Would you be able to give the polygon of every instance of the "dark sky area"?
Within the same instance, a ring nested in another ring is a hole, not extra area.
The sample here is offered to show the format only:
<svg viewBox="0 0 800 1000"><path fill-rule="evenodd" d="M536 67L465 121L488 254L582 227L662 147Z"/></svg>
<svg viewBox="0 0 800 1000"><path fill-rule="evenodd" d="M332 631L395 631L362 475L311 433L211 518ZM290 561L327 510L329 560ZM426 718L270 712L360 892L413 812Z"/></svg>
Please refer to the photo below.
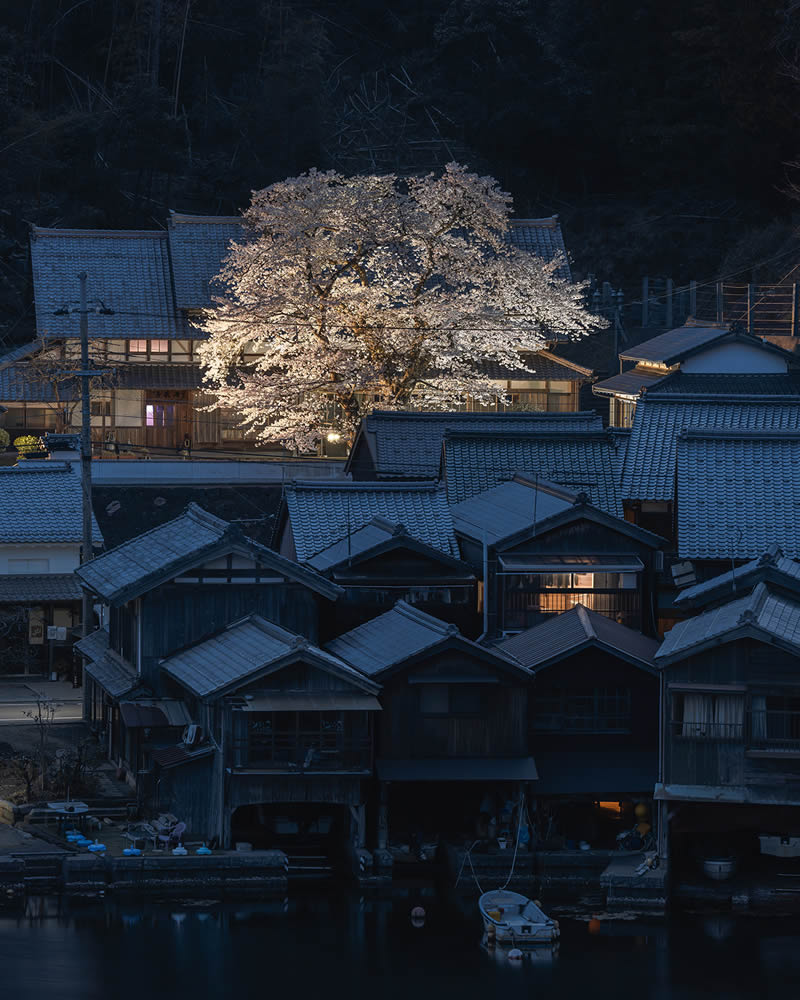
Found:
<svg viewBox="0 0 800 1000"><path fill-rule="evenodd" d="M136 228L162 227L169 209L217 214L239 212L252 190L314 166L352 172L429 170L455 159L495 176L514 195L518 215L560 214L577 275L593 272L634 292L642 274L670 276L679 281L740 271L743 280L779 280L788 257L753 268L793 245L792 161L800 156L797 83L792 71L800 44L800 7L795 0L643 0L267 0L30 0L0 8L0 334L7 342L26 338L31 328L27 243L28 225Z"/></svg>

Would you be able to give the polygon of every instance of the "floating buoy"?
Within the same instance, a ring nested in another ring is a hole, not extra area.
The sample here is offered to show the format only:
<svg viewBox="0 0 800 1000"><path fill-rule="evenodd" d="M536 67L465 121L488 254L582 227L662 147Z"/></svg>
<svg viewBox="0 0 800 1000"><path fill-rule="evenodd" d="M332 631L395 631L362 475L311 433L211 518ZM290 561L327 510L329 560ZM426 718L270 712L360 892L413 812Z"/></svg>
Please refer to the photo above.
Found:
<svg viewBox="0 0 800 1000"><path fill-rule="evenodd" d="M195 853L198 855L211 855L212 853L211 849L207 847L204 842L201 847L197 848Z"/></svg>
<svg viewBox="0 0 800 1000"><path fill-rule="evenodd" d="M104 853L106 849L106 845L102 844L95 840L94 843L88 843L88 850L93 853L97 853L100 854Z"/></svg>
<svg viewBox="0 0 800 1000"><path fill-rule="evenodd" d="M128 857L141 855L141 849L133 847L130 847L123 849L123 855Z"/></svg>
<svg viewBox="0 0 800 1000"><path fill-rule="evenodd" d="M600 920L596 916L592 916L592 917L588 924L588 929L590 934L596 934L600 932L602 925Z"/></svg>
<svg viewBox="0 0 800 1000"><path fill-rule="evenodd" d="M522 960L523 956L523 952L518 948L512 948L508 953L509 961L518 962Z"/></svg>

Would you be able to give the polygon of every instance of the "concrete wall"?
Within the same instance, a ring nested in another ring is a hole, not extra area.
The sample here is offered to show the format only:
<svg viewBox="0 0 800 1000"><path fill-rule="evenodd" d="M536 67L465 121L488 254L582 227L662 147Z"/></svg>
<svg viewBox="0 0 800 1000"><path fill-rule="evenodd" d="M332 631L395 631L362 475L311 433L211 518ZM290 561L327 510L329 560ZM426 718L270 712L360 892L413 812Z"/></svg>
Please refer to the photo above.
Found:
<svg viewBox="0 0 800 1000"><path fill-rule="evenodd" d="M725 373L742 374L767 373L772 374L785 373L788 367L787 362L770 351L746 344L731 343L720 345L689 358L681 364L681 371L688 373L704 373L721 374Z"/></svg>

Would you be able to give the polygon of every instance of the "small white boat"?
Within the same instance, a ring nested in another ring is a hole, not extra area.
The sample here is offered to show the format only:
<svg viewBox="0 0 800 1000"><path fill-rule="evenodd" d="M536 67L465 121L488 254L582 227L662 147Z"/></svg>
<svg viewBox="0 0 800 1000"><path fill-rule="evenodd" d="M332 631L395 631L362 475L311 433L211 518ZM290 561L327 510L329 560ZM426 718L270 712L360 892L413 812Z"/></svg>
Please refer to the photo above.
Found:
<svg viewBox="0 0 800 1000"><path fill-rule="evenodd" d="M502 889L498 889L483 894L479 900L479 906L485 930L489 938L493 938L499 943L518 946L547 943L557 940L560 932L558 922L550 918L531 900L521 894Z"/></svg>

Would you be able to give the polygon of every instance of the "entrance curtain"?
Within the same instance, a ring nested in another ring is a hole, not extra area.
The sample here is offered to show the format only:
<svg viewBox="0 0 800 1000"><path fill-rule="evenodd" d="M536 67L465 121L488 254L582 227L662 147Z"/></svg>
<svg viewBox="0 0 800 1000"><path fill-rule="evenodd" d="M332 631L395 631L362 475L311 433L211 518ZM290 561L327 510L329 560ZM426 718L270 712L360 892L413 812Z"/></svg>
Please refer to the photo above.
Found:
<svg viewBox="0 0 800 1000"><path fill-rule="evenodd" d="M744 698L740 695L718 695L715 699L714 708L715 736L720 739L741 740L743 735Z"/></svg>
<svg viewBox="0 0 800 1000"><path fill-rule="evenodd" d="M685 694L683 698L683 722L681 735L686 738L704 737L709 735L713 720L713 709L711 697L707 695Z"/></svg>

